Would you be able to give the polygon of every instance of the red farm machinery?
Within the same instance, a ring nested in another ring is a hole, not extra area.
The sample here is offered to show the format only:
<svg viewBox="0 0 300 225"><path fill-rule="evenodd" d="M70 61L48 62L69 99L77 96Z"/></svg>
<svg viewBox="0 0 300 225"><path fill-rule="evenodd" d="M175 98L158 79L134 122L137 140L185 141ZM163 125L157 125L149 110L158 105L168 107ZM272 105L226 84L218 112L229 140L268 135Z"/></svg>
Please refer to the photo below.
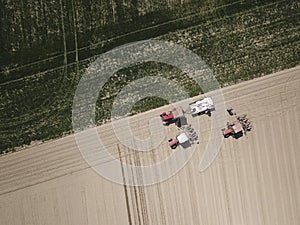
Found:
<svg viewBox="0 0 300 225"><path fill-rule="evenodd" d="M223 129L223 135L226 139L227 138L231 136L237 139L238 138L242 136L252 129L252 125L248 118L246 114L245 114L241 116L237 116L235 121L230 123L229 121L227 124L227 128Z"/></svg>
<svg viewBox="0 0 300 225"><path fill-rule="evenodd" d="M175 123L180 128L183 121L185 118L184 111L182 107L180 106L177 107L173 108L174 109L168 112L170 113L162 112L164 113L160 114L161 120L162 118L163 125L167 126L173 123Z"/></svg>

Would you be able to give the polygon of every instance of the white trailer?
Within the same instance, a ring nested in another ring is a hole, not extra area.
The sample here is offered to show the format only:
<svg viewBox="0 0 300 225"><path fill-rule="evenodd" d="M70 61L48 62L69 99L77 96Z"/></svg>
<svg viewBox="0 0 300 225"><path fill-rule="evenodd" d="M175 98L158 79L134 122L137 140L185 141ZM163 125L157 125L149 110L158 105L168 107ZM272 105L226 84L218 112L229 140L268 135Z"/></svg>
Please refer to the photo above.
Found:
<svg viewBox="0 0 300 225"><path fill-rule="evenodd" d="M215 109L214 104L211 97L205 97L205 98L194 102L189 104L190 109L190 113L194 116L206 113L207 114L210 116L210 112Z"/></svg>

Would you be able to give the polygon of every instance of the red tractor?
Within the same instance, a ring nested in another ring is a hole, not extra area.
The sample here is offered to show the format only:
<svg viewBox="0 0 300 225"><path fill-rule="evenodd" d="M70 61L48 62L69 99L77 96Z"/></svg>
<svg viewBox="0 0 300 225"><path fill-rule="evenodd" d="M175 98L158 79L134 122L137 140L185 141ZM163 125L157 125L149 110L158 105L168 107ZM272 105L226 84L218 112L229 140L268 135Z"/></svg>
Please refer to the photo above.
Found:
<svg viewBox="0 0 300 225"><path fill-rule="evenodd" d="M161 114L160 113L161 120L162 118L163 125L167 126L173 123L175 123L179 128L181 125L181 119L185 118L184 113L184 112L181 106L177 107L176 107L171 111L167 114L168 113L164 112Z"/></svg>
<svg viewBox="0 0 300 225"><path fill-rule="evenodd" d="M242 115L244 116L237 116L237 120L231 123L228 122L227 124L227 128L223 129L223 136L226 138L230 137L228 136L233 136L234 138L238 138L242 136L252 129L252 125L250 121L248 120L247 115Z"/></svg>
<svg viewBox="0 0 300 225"><path fill-rule="evenodd" d="M180 132L176 137L175 140L171 139L168 140L170 148L175 149L176 149L178 145L182 145L183 146L187 144L189 144L190 140L188 134L184 132Z"/></svg>
<svg viewBox="0 0 300 225"><path fill-rule="evenodd" d="M223 131L223 135L226 139L227 138L230 136L235 136L233 137L237 138L241 136L243 136L243 130L242 126L238 120L235 121L231 123L227 123L227 129L224 129Z"/></svg>

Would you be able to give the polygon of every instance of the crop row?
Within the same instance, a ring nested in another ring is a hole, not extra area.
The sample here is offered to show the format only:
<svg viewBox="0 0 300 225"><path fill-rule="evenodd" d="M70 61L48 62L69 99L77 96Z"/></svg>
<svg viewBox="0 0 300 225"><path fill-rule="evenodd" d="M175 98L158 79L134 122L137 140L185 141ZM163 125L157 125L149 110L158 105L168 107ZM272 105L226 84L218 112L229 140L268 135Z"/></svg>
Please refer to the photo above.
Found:
<svg viewBox="0 0 300 225"><path fill-rule="evenodd" d="M80 61L92 57L96 54L100 54L115 47L126 43L155 37L175 31L179 29L183 29L210 21L218 20L220 16L232 16L237 13L242 14L252 9L254 6L258 8L262 7L269 2L258 3L235 1L229 1L218 7L214 6L214 1L207 1L206 5L200 1L194 1L182 7L175 2L173 8L169 3L170 9L162 8L156 11L149 6L149 12L141 15L137 18L133 18L119 22L109 22L102 24L100 10L105 11L104 9L98 8L98 4L91 1L90 3L93 7L89 6L88 2L80 3L81 2L73 3L77 6L75 12L69 3L62 1L50 2L46 1L41 3L40 7L34 5L34 7L29 5L25 11L37 16L27 20L31 29L27 30L22 29L21 17L17 19L8 11L4 21L3 31L7 36L4 37L4 42L5 52L9 55L3 56L3 65L0 64L3 76L0 76L0 82L8 81L63 66L65 62L69 64L75 61L77 52ZM54 17L45 15L39 17L37 12L42 11L41 7L45 7L50 4L47 10L53 13ZM16 9L24 7L19 3L14 3L11 8ZM97 22L88 25L84 20L91 21L93 17ZM23 36L30 37L28 40L16 35L23 32ZM29 16L24 16L24 12L19 15L23 15L25 21ZM47 30L47 35L39 27ZM273 7L276 3L270 3ZM53 27L47 27L54 23ZM10 29L15 29L12 33ZM154 5L159 3L152 2ZM77 37L75 42L75 33ZM51 20L56 17L55 21Z"/></svg>

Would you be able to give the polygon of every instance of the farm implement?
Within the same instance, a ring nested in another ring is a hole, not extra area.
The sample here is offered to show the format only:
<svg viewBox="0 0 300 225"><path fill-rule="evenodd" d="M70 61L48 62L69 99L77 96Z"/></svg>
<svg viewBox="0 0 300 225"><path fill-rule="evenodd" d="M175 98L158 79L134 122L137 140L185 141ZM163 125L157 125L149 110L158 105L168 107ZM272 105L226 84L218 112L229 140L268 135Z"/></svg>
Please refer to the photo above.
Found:
<svg viewBox="0 0 300 225"><path fill-rule="evenodd" d="M191 126L190 123L189 125L183 126L178 134L174 140L173 139L169 139L169 146L173 149L174 149L179 145L180 145L185 148L191 146L189 145L193 144L198 141L198 136L196 132Z"/></svg>
<svg viewBox="0 0 300 225"><path fill-rule="evenodd" d="M227 127L223 129L223 134L224 138L228 138L228 137L232 136L237 139L238 138L242 136L252 129L252 125L248 118L246 114L245 114L241 116L237 116L235 121L227 123Z"/></svg>
<svg viewBox="0 0 300 225"><path fill-rule="evenodd" d="M174 109L168 112L170 113L163 112L161 115L160 113L161 120L162 118L163 125L167 126L174 123L180 128L183 121L185 118L184 111L182 107L180 106L178 107L172 108Z"/></svg>

